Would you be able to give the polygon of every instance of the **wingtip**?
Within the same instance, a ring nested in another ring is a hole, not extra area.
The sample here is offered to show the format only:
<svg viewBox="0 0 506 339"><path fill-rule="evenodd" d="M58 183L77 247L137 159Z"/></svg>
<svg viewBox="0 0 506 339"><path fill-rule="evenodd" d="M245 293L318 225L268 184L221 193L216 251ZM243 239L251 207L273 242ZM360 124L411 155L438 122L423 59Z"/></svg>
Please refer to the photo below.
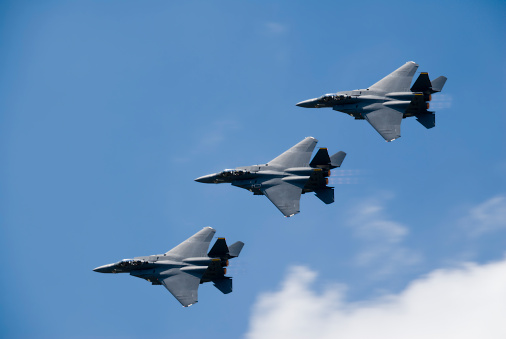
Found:
<svg viewBox="0 0 506 339"><path fill-rule="evenodd" d="M299 211L296 212L290 215L285 215L286 218L289 218L301 212Z"/></svg>

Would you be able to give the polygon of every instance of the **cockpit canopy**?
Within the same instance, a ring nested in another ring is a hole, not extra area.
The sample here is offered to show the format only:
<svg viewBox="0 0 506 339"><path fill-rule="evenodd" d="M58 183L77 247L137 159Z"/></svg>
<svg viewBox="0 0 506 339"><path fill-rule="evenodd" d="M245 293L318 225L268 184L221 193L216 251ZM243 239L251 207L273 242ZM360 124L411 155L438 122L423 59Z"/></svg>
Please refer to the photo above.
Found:
<svg viewBox="0 0 506 339"><path fill-rule="evenodd" d="M349 96L345 95L330 94L326 94L319 98L320 101L324 102L337 101L344 100L350 98Z"/></svg>
<svg viewBox="0 0 506 339"><path fill-rule="evenodd" d="M218 174L221 177L227 177L240 176L245 175L251 173L248 171L239 170L231 169L226 169Z"/></svg>
<svg viewBox="0 0 506 339"><path fill-rule="evenodd" d="M120 261L116 264L116 265L120 267L123 267L136 266L140 265L144 262L140 260L128 259L124 259Z"/></svg>

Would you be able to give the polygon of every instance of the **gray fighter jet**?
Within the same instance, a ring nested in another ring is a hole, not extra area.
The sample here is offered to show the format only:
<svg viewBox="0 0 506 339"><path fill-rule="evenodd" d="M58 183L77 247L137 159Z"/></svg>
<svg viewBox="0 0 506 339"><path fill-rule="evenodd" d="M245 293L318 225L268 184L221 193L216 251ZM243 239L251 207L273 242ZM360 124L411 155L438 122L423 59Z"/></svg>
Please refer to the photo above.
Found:
<svg viewBox="0 0 506 339"><path fill-rule="evenodd" d="M199 284L212 281L215 287L225 294L232 292L232 278L225 276L228 259L238 257L245 243L239 241L228 247L224 238L218 238L210 251L206 253L210 243L216 231L210 227L206 227L165 254L136 257L132 259L125 259L116 263L97 267L92 271L104 273L130 273L130 275L144 279L155 285L163 285L185 308L198 301L198 290Z"/></svg>
<svg viewBox="0 0 506 339"><path fill-rule="evenodd" d="M441 91L447 79L442 75L431 82L427 73L421 73L413 85L409 88L413 77L418 67L415 62L408 62L367 89L338 92L334 94L327 94L321 97L300 102L295 105L301 107L312 108L331 107L335 110L345 113L359 120L366 119L380 135L388 142L400 137L400 125L403 118L414 116L427 130L435 126L435 112L428 111L431 94Z"/></svg>
<svg viewBox="0 0 506 339"><path fill-rule="evenodd" d="M203 183L230 183L235 186L249 190L255 195L265 195L287 218L300 212L299 208L301 194L314 191L317 197L327 204L334 203L334 192L333 187L327 187L330 170L340 166L346 155L346 152L339 152L329 157L327 148L320 148L310 163L312 153L318 141L312 137L308 137L266 164L241 167L222 171L222 172L199 177L195 181Z"/></svg>

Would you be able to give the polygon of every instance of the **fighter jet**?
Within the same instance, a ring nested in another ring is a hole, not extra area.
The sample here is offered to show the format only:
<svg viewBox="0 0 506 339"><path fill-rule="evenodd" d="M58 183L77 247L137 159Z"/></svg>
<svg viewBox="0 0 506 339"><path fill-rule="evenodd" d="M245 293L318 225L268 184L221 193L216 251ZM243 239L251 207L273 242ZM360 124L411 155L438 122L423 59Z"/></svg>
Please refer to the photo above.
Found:
<svg viewBox="0 0 506 339"><path fill-rule="evenodd" d="M230 183L234 186L247 189L255 195L264 195L282 212L284 216L289 217L300 212L299 208L301 194L309 192L315 192L316 196L326 204L334 203L334 192L333 187L328 187L328 178L331 174L330 170L341 166L346 154L345 152L339 152L329 157L327 148L320 148L310 163L311 155L318 141L312 137L308 137L303 140L266 164L241 167L234 169L227 169L221 172L200 177L194 180L203 183Z"/></svg>
<svg viewBox="0 0 506 339"><path fill-rule="evenodd" d="M225 294L232 292L232 278L226 276L226 267L229 263L228 259L238 257L245 243L239 241L228 247L224 238L218 238L210 251L206 254L210 243L216 231L210 227L206 227L164 254L145 256L122 260L116 263L97 267L92 271L103 273L126 273L146 280L154 285L163 285L185 308L198 302L198 290L199 284L212 281L215 287Z"/></svg>
<svg viewBox="0 0 506 339"><path fill-rule="evenodd" d="M409 88L413 77L419 65L412 61L405 64L373 85L366 89L338 92L334 94L327 94L320 97L299 102L295 106L311 108L331 107L335 110L345 113L359 120L367 120L380 135L388 142L400 137L400 125L403 118L415 116L418 122L428 129L435 127L435 111L428 111L431 94L441 91L447 79L442 75L431 82L427 73L421 73L413 85Z"/></svg>

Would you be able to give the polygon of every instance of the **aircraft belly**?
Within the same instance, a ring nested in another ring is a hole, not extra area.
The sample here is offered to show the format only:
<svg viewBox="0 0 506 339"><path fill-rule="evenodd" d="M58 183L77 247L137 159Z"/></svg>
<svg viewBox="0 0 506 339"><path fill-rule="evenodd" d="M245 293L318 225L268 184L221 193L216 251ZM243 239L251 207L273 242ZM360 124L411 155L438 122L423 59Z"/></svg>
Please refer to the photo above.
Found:
<svg viewBox="0 0 506 339"><path fill-rule="evenodd" d="M361 111L361 109L359 106L359 104L346 104L344 105L338 105L333 107L333 110L339 111L345 113L355 113Z"/></svg>
<svg viewBox="0 0 506 339"><path fill-rule="evenodd" d="M385 102L383 105L390 108L394 109L400 112L404 113L411 103L411 101L388 101L390 102Z"/></svg>

